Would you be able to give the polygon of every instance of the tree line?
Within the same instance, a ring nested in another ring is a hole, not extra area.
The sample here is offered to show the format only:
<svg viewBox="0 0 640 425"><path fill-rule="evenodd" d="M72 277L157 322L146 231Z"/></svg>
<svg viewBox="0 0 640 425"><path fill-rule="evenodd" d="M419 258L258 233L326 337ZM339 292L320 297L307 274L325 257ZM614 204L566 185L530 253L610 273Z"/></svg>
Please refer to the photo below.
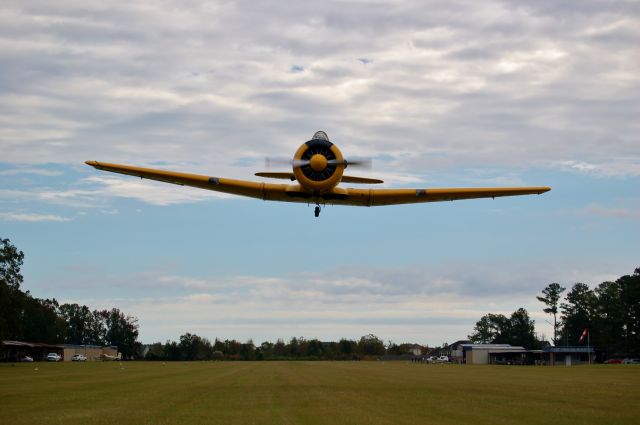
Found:
<svg viewBox="0 0 640 425"><path fill-rule="evenodd" d="M23 282L21 271L24 258L24 253L11 244L10 240L0 238L0 340L12 340L58 344L63 343L85 345L117 345L124 358L132 358L139 349L137 319L122 312L116 308L100 310L92 310L85 305L73 304L59 304L56 299L41 299L32 296L29 291L22 291L20 287Z"/></svg>
<svg viewBox="0 0 640 425"><path fill-rule="evenodd" d="M388 350L381 339L371 334L362 337L358 340L342 339L337 342L324 342L317 339L306 339L302 337L292 337L289 342L279 339L275 343L266 341L257 346L251 339L244 343L234 340L221 340L216 338L213 343L207 339L191 333L186 333L180 336L179 341L168 341L163 344L159 342L150 345L142 357L148 360L163 360L167 361L186 360L355 360L381 357L390 350L403 350L402 346L390 343Z"/></svg>
<svg viewBox="0 0 640 425"><path fill-rule="evenodd" d="M516 346L521 346L527 349L538 349L542 347L543 342L538 339L535 333L535 321L530 318L526 309L521 308L512 313L510 317L500 314L496 314L490 313L482 317L476 324L471 335L468 336L469 340L474 343L485 344L489 343L494 344L510 344Z"/></svg>
<svg viewBox="0 0 640 425"><path fill-rule="evenodd" d="M177 341L151 344L144 353L138 340L138 326L137 319L116 309L93 310L83 304L60 304L54 299L39 299L20 289L23 279L20 271L25 256L9 240L0 238L0 340L17 340L57 344L116 345L125 358L146 358L154 360L189 360L224 359L253 360L298 359L354 359L407 353L411 344L384 344L376 335L366 335L357 340L342 339L337 342L323 342L316 339L293 338L289 341L264 342L257 346L251 341L243 343L233 340L210 340L187 332ZM622 276L614 281L603 282L593 289L583 283L577 283L565 294L566 288L555 282L548 285L537 299L545 305L544 312L552 315L554 334L552 342L556 345L578 345L586 328L590 344L602 351L606 357L640 355L640 268L636 268L633 274ZM523 307L509 315L488 313L477 322L469 339L476 343L506 343L532 349L541 348L545 342L538 339L535 330L535 323Z"/></svg>
<svg viewBox="0 0 640 425"><path fill-rule="evenodd" d="M537 299L545 304L544 312L552 315L554 319L554 345L577 345L586 343L586 337L581 339L586 328L590 345L598 348L606 357L623 356L640 356L640 268L636 268L633 274L622 276L614 281L604 281L592 289L584 283L575 283L565 295L566 288L555 282L548 285Z"/></svg>
<svg viewBox="0 0 640 425"><path fill-rule="evenodd" d="M536 298L545 305L544 312L552 315L554 334L551 342L557 346L567 346L586 345L587 341L606 357L640 356L640 268L636 268L632 275L624 275L614 281L602 282L593 289L583 282L575 283L567 293L565 287L555 282L550 284L542 290L542 294ZM532 349L540 348L545 342L538 339L534 327L535 323L524 308L519 308L510 317L500 314L488 313L477 322L469 339L476 343L506 343Z"/></svg>

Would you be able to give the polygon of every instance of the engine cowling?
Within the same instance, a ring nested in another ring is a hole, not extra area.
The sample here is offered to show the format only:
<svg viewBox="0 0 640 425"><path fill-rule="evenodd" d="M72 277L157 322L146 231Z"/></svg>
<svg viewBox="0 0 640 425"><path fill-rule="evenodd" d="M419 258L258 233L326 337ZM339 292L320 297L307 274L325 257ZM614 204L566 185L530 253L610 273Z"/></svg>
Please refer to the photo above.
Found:
<svg viewBox="0 0 640 425"><path fill-rule="evenodd" d="M300 185L307 189L320 193L334 188L341 180L346 164L341 152L334 144L329 141L328 137L324 131L319 131L314 134L313 138L299 147L294 156L293 163L293 172Z"/></svg>

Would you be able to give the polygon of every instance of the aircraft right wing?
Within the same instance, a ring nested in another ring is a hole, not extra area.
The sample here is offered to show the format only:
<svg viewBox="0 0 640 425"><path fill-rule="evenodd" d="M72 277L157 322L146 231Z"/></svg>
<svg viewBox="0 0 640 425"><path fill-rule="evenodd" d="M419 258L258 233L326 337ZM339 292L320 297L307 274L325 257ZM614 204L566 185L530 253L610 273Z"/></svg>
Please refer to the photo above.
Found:
<svg viewBox="0 0 640 425"><path fill-rule="evenodd" d="M189 186L224 193L272 201L295 202L310 202L311 195L308 191L304 191L299 185L275 184L260 182L249 181L170 171L95 161L86 161L85 163L99 170L122 174L184 186Z"/></svg>
<svg viewBox="0 0 640 425"><path fill-rule="evenodd" d="M202 175L161 170L118 164L94 161L86 161L85 163L97 169L115 173L128 175L185 186L189 186L221 192L251 197L264 199L263 190L264 190L263 183L214 177Z"/></svg>

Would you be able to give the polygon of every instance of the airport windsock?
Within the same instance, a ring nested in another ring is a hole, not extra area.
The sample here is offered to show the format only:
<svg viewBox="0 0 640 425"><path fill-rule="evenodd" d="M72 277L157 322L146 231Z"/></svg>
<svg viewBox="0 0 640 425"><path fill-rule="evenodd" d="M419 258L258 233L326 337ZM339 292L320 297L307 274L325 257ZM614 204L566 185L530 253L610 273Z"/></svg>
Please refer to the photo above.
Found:
<svg viewBox="0 0 640 425"><path fill-rule="evenodd" d="M580 344L588 333L588 328L585 328L582 333L579 339L579 342Z"/></svg>

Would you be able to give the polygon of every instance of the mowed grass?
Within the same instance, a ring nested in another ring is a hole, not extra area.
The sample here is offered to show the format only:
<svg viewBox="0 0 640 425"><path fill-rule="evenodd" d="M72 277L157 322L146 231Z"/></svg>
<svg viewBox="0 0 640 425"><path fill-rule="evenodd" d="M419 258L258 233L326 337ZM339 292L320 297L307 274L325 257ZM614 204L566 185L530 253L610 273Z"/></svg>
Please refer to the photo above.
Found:
<svg viewBox="0 0 640 425"><path fill-rule="evenodd" d="M307 424L556 424L640 424L640 367L631 365L614 365L562 367L475 366L429 365L400 362L193 362L189 363L133 362L0 364L0 423L7 424Z"/></svg>

